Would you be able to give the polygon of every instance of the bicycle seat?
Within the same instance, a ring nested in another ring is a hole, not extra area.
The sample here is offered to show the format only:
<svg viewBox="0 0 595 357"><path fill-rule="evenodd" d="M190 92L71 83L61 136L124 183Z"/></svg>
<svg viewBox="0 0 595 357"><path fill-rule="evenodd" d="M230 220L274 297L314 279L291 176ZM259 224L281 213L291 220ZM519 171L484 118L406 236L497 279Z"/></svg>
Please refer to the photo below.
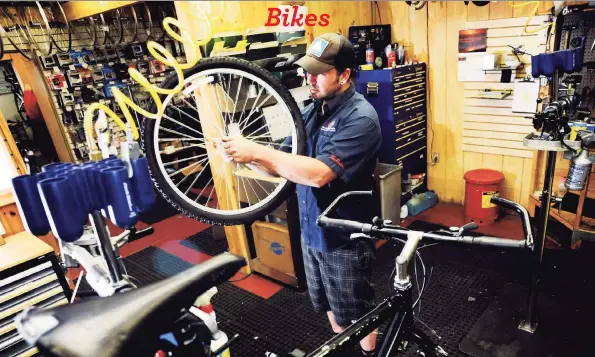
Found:
<svg viewBox="0 0 595 357"><path fill-rule="evenodd" d="M31 344L35 344L45 357L85 357L98 356L105 357L142 356L141 350L150 349L151 341L155 341L180 315L181 310L191 306L197 297L212 287L225 282L246 264L243 258L225 253L162 281L104 298L96 298L47 310L37 309L29 310L17 317L17 327L22 336Z"/></svg>

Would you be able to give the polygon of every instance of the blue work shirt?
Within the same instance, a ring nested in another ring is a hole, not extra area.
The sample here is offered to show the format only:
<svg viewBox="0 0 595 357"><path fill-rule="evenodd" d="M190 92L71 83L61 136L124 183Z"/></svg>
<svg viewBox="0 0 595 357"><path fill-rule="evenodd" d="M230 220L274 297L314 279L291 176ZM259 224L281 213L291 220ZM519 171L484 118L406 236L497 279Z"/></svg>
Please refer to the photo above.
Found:
<svg viewBox="0 0 595 357"><path fill-rule="evenodd" d="M317 219L336 197L347 191L370 190L375 189L374 171L382 139L379 121L376 111L372 106L361 94L357 93L353 85L340 95L327 102L323 112L322 101L315 101L301 111L305 127L306 141L305 154L326 164L336 173L337 178L323 187L317 188L304 185L297 185L297 193L299 205L301 233L306 244L322 252L330 252L337 248L349 243L349 234L323 228L317 225ZM369 222L377 214L379 205L375 199L367 196L343 199L332 217Z"/></svg>

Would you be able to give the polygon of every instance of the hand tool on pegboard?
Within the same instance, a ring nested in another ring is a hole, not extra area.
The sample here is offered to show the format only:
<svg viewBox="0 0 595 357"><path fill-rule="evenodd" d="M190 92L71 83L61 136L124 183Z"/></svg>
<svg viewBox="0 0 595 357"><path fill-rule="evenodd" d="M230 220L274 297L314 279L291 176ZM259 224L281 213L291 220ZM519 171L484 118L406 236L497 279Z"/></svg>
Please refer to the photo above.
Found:
<svg viewBox="0 0 595 357"><path fill-rule="evenodd" d="M570 43L571 35L573 30L577 29L577 26L573 24L569 24L571 25L565 25L562 27L563 31L565 31L564 45L564 49L566 49L570 48Z"/></svg>

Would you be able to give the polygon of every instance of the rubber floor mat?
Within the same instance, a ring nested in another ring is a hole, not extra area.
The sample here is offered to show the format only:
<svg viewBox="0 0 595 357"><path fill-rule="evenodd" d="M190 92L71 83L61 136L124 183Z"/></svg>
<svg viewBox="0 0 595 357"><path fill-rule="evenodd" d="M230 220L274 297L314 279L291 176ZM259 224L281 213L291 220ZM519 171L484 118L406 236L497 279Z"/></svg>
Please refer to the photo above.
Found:
<svg viewBox="0 0 595 357"><path fill-rule="evenodd" d="M209 255L214 256L224 253L227 249L227 242L225 239L219 240L215 240L212 230L212 227L210 227L200 232L181 241L180 244L192 249L202 252Z"/></svg>
<svg viewBox="0 0 595 357"><path fill-rule="evenodd" d="M193 266L192 264L185 261L156 247L149 247L123 259L127 272L132 278L132 282L141 286L165 279L181 272Z"/></svg>

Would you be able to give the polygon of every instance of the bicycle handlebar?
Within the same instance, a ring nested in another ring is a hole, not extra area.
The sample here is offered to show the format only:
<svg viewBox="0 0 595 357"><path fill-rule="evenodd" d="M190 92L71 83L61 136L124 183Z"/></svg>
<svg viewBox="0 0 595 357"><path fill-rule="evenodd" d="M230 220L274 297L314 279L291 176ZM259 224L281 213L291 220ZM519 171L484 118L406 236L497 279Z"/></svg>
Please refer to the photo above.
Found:
<svg viewBox="0 0 595 357"><path fill-rule="evenodd" d="M439 241L457 242L462 243L501 247L506 248L521 248L528 247L532 248L533 243L528 212L524 207L514 202L496 196L492 196L491 202L505 208L511 209L517 212L521 217L526 240L516 240L485 236L471 237L473 236L449 236L432 233L428 233L420 232L423 238ZM386 227L378 227L374 225L350 220L331 218L328 217L329 212L334 209L338 202L347 196L358 195L371 195L372 191L352 191L341 194L337 197L318 218L317 224L322 227L337 230L348 233L361 233L376 237L383 237L407 239L407 237L413 231L394 226Z"/></svg>

